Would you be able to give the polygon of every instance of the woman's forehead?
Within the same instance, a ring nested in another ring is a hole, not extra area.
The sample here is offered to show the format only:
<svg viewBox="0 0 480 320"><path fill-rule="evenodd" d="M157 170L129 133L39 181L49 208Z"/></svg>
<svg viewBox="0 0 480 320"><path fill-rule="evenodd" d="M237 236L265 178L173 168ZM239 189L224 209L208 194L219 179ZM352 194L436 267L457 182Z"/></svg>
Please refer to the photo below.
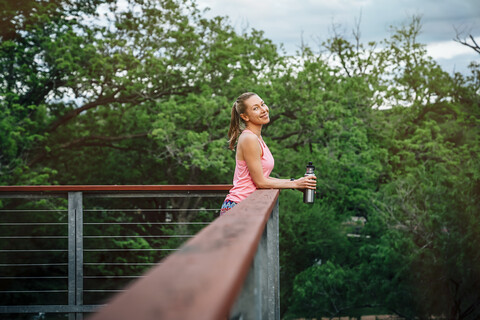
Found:
<svg viewBox="0 0 480 320"><path fill-rule="evenodd" d="M256 105L261 105L261 104L263 100L257 95L254 95L245 100L245 104L250 107Z"/></svg>

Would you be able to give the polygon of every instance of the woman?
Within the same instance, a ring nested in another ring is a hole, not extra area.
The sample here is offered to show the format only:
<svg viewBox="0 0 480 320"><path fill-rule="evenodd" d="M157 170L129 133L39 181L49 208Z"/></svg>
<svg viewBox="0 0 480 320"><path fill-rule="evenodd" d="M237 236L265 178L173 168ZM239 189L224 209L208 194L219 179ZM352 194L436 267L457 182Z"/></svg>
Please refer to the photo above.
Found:
<svg viewBox="0 0 480 320"><path fill-rule="evenodd" d="M278 189L290 188L297 189L316 189L316 181L314 176L308 176L302 177L296 180L282 179L278 179L270 177L274 164L274 158L261 136L262 126L270 122L269 113L269 109L263 100L255 93L247 92L238 97L232 108L230 127L228 132L230 149L234 150L236 142L238 141L236 148L236 166L234 175L233 186L226 198L221 209L220 215L222 215L243 200L257 189L273 188Z"/></svg>

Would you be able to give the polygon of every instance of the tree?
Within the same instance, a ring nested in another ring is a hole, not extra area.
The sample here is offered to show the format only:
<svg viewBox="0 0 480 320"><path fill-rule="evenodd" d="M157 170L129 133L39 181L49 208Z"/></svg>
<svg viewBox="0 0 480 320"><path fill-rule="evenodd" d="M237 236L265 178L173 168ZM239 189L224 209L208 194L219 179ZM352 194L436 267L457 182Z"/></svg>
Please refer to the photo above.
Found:
<svg viewBox="0 0 480 320"><path fill-rule="evenodd" d="M322 315L321 310L331 315L341 311L346 312L345 308L336 306L337 311L322 309L328 303L324 301L312 301L313 296L300 294L307 283L313 287L320 284L308 279L325 270L324 262L339 267L348 275L358 272L353 266L358 263L361 242L347 236L346 225L356 218L369 219L374 210L371 201L378 187L386 157L385 151L380 148L377 133L370 127L375 118L372 107L374 103L372 92L364 79L358 76L352 77L343 74L342 70L330 66L320 57L307 50L299 60L291 62L286 70L280 70L279 81L272 83L272 89L267 95L276 100L272 108L272 121L265 131L271 138L268 143L274 155L279 153L283 159L278 165L280 172L303 172L307 160L312 160L316 166L317 184L317 201L311 208L299 205L300 196L289 193L281 194L281 251L282 279L281 288L283 312L289 317ZM351 296L353 291L340 293L336 296L325 295L323 299L342 300L345 295ZM350 302L345 301L345 305L351 306ZM350 288L349 284L341 288ZM301 278L296 280L293 275Z"/></svg>
<svg viewBox="0 0 480 320"><path fill-rule="evenodd" d="M3 135L11 138L4 140L2 169L16 174L2 174L5 183L35 183L27 175L38 170L61 174L50 178L50 182L105 183L125 183L136 181L163 183L187 183L188 177L200 181L196 174L200 163L202 169L213 164L216 178L220 177L216 169L224 167L222 162L203 158L191 161L204 152L190 152L198 147L209 147L211 153L226 157L224 132L217 131L227 125L229 101L241 91L261 86L262 80L251 74L258 74L277 62L276 47L258 31L238 35L226 22L225 18L204 19L194 3L187 1L132 1L125 7L120 7L114 2L103 2L103 8L108 7L106 17L101 17L95 10L101 2L90 2L86 9L74 1L56 2L43 6L35 2L29 3L35 10L20 6L11 8L13 17L21 17L12 22L17 38L2 41L3 83L4 101L6 116L2 127ZM168 166L179 161L188 174L180 174L154 169L159 166ZM141 167L127 175L119 168L128 167L133 168L141 155ZM177 134L184 139L167 152L166 140L177 141ZM218 115L222 119L207 132L202 133ZM20 20L25 11L30 19ZM184 106L181 114L175 108L180 105ZM225 91L225 83L229 83L229 91Z"/></svg>
<svg viewBox="0 0 480 320"><path fill-rule="evenodd" d="M2 124L0 127L2 139L1 143L0 178L2 184L28 181L33 184L46 182L55 171L45 167L34 172L28 171L28 165L32 160L32 153L39 145L44 143L48 135L49 122L58 114L60 105L56 100L68 91L68 84L74 83L72 74L83 69L82 62L76 54L89 39L79 35L85 28L78 22L84 14L93 14L99 1L22 1L18 2L2 1L2 28L0 50L0 79ZM64 109L72 108L72 102L65 102Z"/></svg>
<svg viewBox="0 0 480 320"><path fill-rule="evenodd" d="M355 253L344 255L347 245L339 245L331 256L323 254L322 265L318 266L310 258L309 265L299 266L289 302L289 316L350 315L365 307L375 310L385 310L409 318L429 318L433 316L460 319L474 319L478 313L477 280L478 268L474 267L478 259L471 245L476 242L476 226L464 222L475 220L478 206L478 153L478 95L474 94L476 86L473 76L469 81L460 75L448 76L426 53L424 46L416 41L420 28L420 19L414 17L409 26L394 29L391 38L381 42L384 49L374 51L375 43L369 44L370 49L350 43L340 36L327 41L326 46L339 62L339 68L334 76L353 80L360 77L371 91L363 90L371 100L370 107L390 105L391 109L358 116L367 126L365 155L378 155L365 162L353 161L348 168L359 166L360 172L365 172L372 159L377 159L377 167L372 168L372 179L364 179L369 175L361 175L363 182L371 181L371 185L363 184L360 190L355 188L355 179L345 181L345 190L352 190L353 200L351 207L344 201L350 198L343 193L329 202L335 209L335 213L353 214L345 208L355 208L355 214L366 212L367 221L361 234L368 237L350 249ZM336 181L342 181L343 172L335 171L341 163L341 157L326 169ZM330 154L344 150L341 144L336 144ZM339 275L334 284L330 280L328 272ZM319 234L310 230L302 241ZM297 223L295 230L301 235L305 232ZM361 137L356 127L356 140ZM347 150L356 148L347 143ZM366 201L359 201L364 195Z"/></svg>
<svg viewBox="0 0 480 320"><path fill-rule="evenodd" d="M476 219L479 200L478 175L478 145L478 104L472 92L474 82L467 83L461 75L448 76L436 66L417 57L407 64L411 66L399 78L416 96L407 107L399 106L385 113L386 131L390 163L392 169L390 181L382 186L381 193L383 206L379 213L385 214L388 228L392 229L391 233L399 233L410 243L402 258L409 267L405 280L416 302L413 308L407 305L399 308L408 315L428 318L433 315L453 319L475 319L480 311L478 304L478 268L474 267L480 258L470 244L476 243L476 225L468 222Z"/></svg>

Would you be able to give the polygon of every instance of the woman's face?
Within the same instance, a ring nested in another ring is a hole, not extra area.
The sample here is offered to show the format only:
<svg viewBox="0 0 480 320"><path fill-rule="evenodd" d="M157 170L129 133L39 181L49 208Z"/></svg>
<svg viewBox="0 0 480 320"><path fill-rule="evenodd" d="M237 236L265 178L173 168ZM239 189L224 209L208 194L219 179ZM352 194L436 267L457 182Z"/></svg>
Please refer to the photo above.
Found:
<svg viewBox="0 0 480 320"><path fill-rule="evenodd" d="M246 108L245 112L241 116L247 123L251 122L254 124L258 124L262 125L270 122L269 113L269 108L259 96L253 95L244 102Z"/></svg>

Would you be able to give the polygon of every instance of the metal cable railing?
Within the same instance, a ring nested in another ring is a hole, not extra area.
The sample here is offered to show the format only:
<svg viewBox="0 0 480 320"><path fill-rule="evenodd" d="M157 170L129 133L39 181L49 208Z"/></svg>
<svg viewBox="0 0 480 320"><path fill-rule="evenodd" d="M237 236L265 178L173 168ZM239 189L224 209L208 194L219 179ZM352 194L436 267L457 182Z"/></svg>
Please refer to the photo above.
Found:
<svg viewBox="0 0 480 320"><path fill-rule="evenodd" d="M270 190L257 190L230 211L223 217L217 219L182 246L179 252L172 253L160 264L152 268L140 279L135 280L125 292L120 292L105 306L92 316L89 320L106 320L191 319L219 320L230 319L280 319L279 278L278 198L279 190Z"/></svg>
<svg viewBox="0 0 480 320"><path fill-rule="evenodd" d="M23 318L22 314L31 313L32 318L43 312L52 312L58 315L69 313L71 319L81 319L84 312L91 312L104 303L113 294L121 292L129 282L142 277L144 272L170 253L176 251L181 244L192 237L217 216L222 200L230 186L182 186L174 186L170 192L167 186L158 186L159 191L148 185L145 191L139 186L91 186L79 186L80 192L68 185L68 191L63 191L61 187L36 190L26 186L23 190L16 187L0 187L1 204L0 215L0 314L8 315L8 319Z"/></svg>

